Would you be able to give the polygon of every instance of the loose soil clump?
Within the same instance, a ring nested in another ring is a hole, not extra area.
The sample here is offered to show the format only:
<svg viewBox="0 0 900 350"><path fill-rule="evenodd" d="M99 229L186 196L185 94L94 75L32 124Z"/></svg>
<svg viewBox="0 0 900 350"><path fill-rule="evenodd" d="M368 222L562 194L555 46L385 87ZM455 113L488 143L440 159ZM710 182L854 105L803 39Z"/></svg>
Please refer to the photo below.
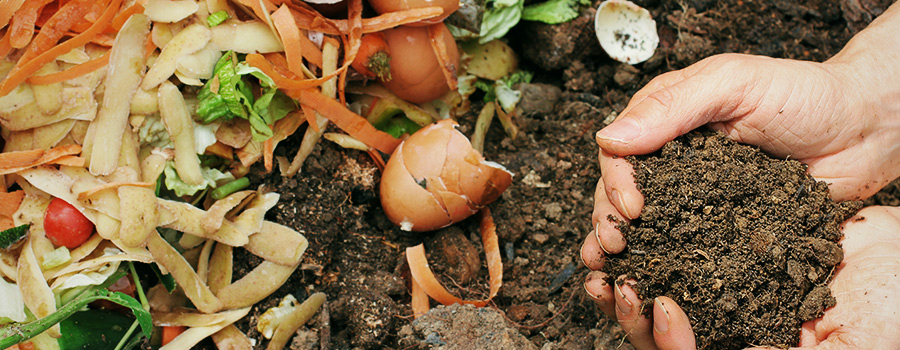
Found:
<svg viewBox="0 0 900 350"><path fill-rule="evenodd" d="M840 224L861 209L861 201L835 203L829 198L827 185L806 174L806 166L797 161L771 158L754 147L739 144L711 131L696 131L670 142L654 154L626 158L633 164L638 188L645 197L645 206L639 218L618 226L627 240L626 251L610 256L604 269L612 279L623 275L636 280L635 289L644 300L642 311L651 313L653 298L664 295L673 299L686 311L695 332L699 349L739 349L754 345L786 347L798 344L801 323L821 316L835 302L827 284L844 255L838 241L841 237Z"/></svg>

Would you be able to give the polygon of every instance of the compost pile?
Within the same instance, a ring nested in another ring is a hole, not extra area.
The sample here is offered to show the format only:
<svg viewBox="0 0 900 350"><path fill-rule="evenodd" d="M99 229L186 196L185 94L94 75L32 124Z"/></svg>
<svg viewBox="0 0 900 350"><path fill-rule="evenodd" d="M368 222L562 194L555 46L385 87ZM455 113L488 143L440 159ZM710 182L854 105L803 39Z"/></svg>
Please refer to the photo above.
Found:
<svg viewBox="0 0 900 350"><path fill-rule="evenodd" d="M670 142L654 154L627 158L634 165L637 187L645 197L645 206L639 218L619 225L628 243L626 251L611 256L604 269L612 277L625 275L638 281L635 289L644 300L643 311L650 314L652 298L664 295L672 298L688 313L700 349L733 349L756 345L787 347L798 343L801 323L823 316L823 310L835 304L827 285L842 257L840 224L862 208L859 201L836 203L829 198L827 185L805 174L806 166L797 161L775 159L752 147L738 144L713 131L695 131Z"/></svg>

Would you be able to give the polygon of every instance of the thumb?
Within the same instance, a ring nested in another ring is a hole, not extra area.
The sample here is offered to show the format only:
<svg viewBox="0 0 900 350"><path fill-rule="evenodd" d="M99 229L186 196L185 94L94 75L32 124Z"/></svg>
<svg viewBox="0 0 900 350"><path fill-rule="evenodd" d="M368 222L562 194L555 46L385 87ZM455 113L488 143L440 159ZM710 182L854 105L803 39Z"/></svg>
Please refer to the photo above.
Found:
<svg viewBox="0 0 900 350"><path fill-rule="evenodd" d="M682 71L670 72L658 77L637 93L623 112L615 121L596 134L596 139L600 147L610 153L618 155L630 155L650 153L660 148L667 142L709 122L727 120L733 118L738 110L752 110L752 108L741 108L745 103L744 97L753 90L750 86L757 76L749 72L736 77L732 74L726 79L725 71L736 64L743 65L744 57L714 56L711 61L701 62Z"/></svg>
<svg viewBox="0 0 900 350"><path fill-rule="evenodd" d="M653 316L653 336L660 350L695 350L696 346L695 337L689 319L682 309L669 297L661 296L654 299Z"/></svg>

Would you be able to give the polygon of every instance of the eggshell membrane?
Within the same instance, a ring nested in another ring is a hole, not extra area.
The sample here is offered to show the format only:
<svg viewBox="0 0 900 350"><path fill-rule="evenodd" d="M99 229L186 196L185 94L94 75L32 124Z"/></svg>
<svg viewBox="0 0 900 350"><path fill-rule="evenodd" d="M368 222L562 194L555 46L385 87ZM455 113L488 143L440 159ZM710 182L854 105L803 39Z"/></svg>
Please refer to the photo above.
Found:
<svg viewBox="0 0 900 350"><path fill-rule="evenodd" d="M389 219L396 224L403 226L404 221L413 225L407 229L414 231L426 231L436 229L463 220L494 200L511 184L512 175L498 164L486 161L471 145L467 138L455 129L456 123L451 120L445 120L426 127L411 136L399 146L388 162L381 183L382 205ZM416 181L425 180L425 190ZM436 202L441 214L434 208ZM401 166L407 173L400 172Z"/></svg>
<svg viewBox="0 0 900 350"><path fill-rule="evenodd" d="M437 57L432 48L427 27L406 27L402 26L382 31L384 39L390 49L391 55L390 67L391 80L381 81L383 85L400 98L413 103L425 103L438 98L449 91L449 87L443 74ZM453 66L459 67L459 51L448 29L442 24L438 24L443 32L442 36L445 40L447 52L451 59Z"/></svg>
<svg viewBox="0 0 900 350"><path fill-rule="evenodd" d="M459 9L460 5L459 0L369 0L369 3L375 11L380 14L405 10L428 7L441 7L444 11L440 16L405 25L410 26L422 26L441 22L455 11Z"/></svg>
<svg viewBox="0 0 900 350"><path fill-rule="evenodd" d="M595 15L595 32L601 46L610 57L618 61L633 65L647 60L653 55L659 43L656 24L647 10L627 0L608 0L601 3Z"/></svg>

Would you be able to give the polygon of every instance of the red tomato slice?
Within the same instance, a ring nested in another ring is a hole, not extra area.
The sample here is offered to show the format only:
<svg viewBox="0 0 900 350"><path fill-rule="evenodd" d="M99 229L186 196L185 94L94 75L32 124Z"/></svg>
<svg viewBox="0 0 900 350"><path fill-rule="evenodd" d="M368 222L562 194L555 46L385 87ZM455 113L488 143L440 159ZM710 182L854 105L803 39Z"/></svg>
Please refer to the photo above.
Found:
<svg viewBox="0 0 900 350"><path fill-rule="evenodd" d="M46 235L55 246L64 246L70 249L73 249L79 246L89 239L94 229L93 223L74 207L60 198L54 198L49 205L45 214L44 221L44 227Z"/></svg>

